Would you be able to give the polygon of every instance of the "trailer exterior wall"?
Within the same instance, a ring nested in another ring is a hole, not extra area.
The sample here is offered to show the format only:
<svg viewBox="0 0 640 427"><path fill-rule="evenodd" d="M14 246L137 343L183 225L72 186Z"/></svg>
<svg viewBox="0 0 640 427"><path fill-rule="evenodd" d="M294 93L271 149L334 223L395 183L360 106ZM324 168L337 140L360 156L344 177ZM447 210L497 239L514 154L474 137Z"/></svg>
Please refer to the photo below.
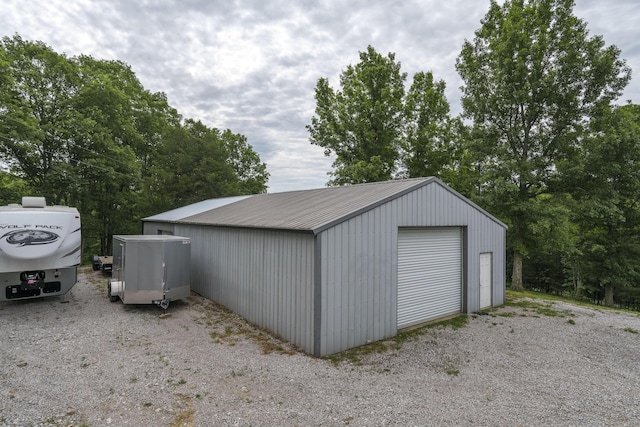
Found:
<svg viewBox="0 0 640 427"><path fill-rule="evenodd" d="M228 308L253 323L266 328L308 352L313 354L314 320L314 235L307 233L176 224L176 233L191 237L192 290Z"/></svg>
<svg viewBox="0 0 640 427"><path fill-rule="evenodd" d="M23 205L14 205L0 206L0 271L0 301L64 295L77 283L77 267L81 262L81 224L79 212L76 208L64 206L47 206L44 197L23 197ZM23 273L45 275L39 279L29 284Z"/></svg>
<svg viewBox="0 0 640 427"><path fill-rule="evenodd" d="M190 242L188 238L180 236L139 235L113 235L113 268L112 275L114 281L123 283L123 289L118 295L124 304L151 304L155 301L167 300L172 301L188 297L190 293Z"/></svg>

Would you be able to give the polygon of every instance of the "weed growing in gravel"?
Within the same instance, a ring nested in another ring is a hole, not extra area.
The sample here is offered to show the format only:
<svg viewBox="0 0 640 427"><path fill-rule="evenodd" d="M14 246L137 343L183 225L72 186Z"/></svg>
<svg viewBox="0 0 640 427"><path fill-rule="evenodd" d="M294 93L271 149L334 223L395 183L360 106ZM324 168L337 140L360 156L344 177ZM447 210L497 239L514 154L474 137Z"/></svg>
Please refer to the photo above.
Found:
<svg viewBox="0 0 640 427"><path fill-rule="evenodd" d="M90 278L87 280L90 285L94 286L97 290L106 292L107 288L108 281L106 279L102 279Z"/></svg>
<svg viewBox="0 0 640 427"><path fill-rule="evenodd" d="M636 329L629 327L628 327L624 329L624 331L629 332L634 334L638 334L638 331Z"/></svg>
<svg viewBox="0 0 640 427"><path fill-rule="evenodd" d="M244 370L241 370L237 372L234 372L236 371L232 369L230 376L235 378L236 377L244 376L245 375Z"/></svg>
<svg viewBox="0 0 640 427"><path fill-rule="evenodd" d="M331 361L336 366L342 362L347 361L355 365L361 364L362 358L375 353L385 353L390 347L383 342L379 341L339 353L327 356L326 359Z"/></svg>
<svg viewBox="0 0 640 427"><path fill-rule="evenodd" d="M434 329L442 329L447 327L451 327L454 330L464 327L468 324L468 317L466 314L453 317L436 322L421 326L417 328L407 329L400 331L393 339L396 343L401 344L407 341L413 341L419 336L423 335Z"/></svg>
<svg viewBox="0 0 640 427"><path fill-rule="evenodd" d="M175 386L182 385L186 384L186 380L183 378L182 378L176 382L172 379L171 378L166 380L167 384Z"/></svg>
<svg viewBox="0 0 640 427"><path fill-rule="evenodd" d="M455 330L463 327L467 325L469 316L464 314L418 327L399 331L397 335L389 340L374 342L339 353L324 357L336 366L343 362L347 361L356 365L361 364L363 359L369 355L385 353L390 350L399 350L405 342L417 340L421 335L430 334L435 338L435 330L450 327Z"/></svg>
<svg viewBox="0 0 640 427"><path fill-rule="evenodd" d="M525 311L532 310L537 314L546 316L551 317L565 317L574 315L569 310L565 310L559 311L553 308L553 303L542 303L537 301L527 300L514 300L508 299L503 306L510 307L517 307L521 308ZM500 313L496 313L496 315L503 315ZM508 317L507 315L502 317Z"/></svg>
<svg viewBox="0 0 640 427"><path fill-rule="evenodd" d="M575 325L575 321L573 319L569 319L567 322L568 324Z"/></svg>
<svg viewBox="0 0 640 427"><path fill-rule="evenodd" d="M494 317L512 317L516 316L516 313L514 312L501 312L497 313L491 313L491 316Z"/></svg>
<svg viewBox="0 0 640 427"><path fill-rule="evenodd" d="M439 371L447 373L448 375L457 376L461 372L457 369L456 364L461 360L456 360L449 356L443 355L439 362L433 364L433 368Z"/></svg>
<svg viewBox="0 0 640 427"><path fill-rule="evenodd" d="M163 354L159 353L158 354L158 361L163 362L166 367L167 365L168 367L169 363L166 359L166 358Z"/></svg>
<svg viewBox="0 0 640 427"><path fill-rule="evenodd" d="M213 343L225 343L233 347L241 337L249 339L260 345L263 354L276 353L294 355L296 351L285 346L281 337L271 333L265 329L249 323L232 312L223 307L213 303L202 305L204 313L205 323L208 327L212 327L216 328L209 333ZM224 325L224 328L222 332L218 328ZM198 318L196 322L203 323Z"/></svg>

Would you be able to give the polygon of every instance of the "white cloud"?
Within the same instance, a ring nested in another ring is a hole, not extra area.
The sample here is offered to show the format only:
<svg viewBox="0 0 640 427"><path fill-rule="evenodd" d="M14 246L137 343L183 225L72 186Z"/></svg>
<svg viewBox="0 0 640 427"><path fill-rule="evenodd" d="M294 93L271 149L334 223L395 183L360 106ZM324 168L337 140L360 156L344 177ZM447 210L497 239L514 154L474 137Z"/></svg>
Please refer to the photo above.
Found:
<svg viewBox="0 0 640 427"><path fill-rule="evenodd" d="M164 0L135 2L127 0L28 0L3 0L0 16L1 35L11 36L16 32L25 39L39 40L70 56L88 54L100 59L119 59L130 65L147 90L165 92L171 104L185 117L201 120L208 125L244 134L268 166L270 191L317 187L327 182L331 163L320 148L310 145L305 125L309 123L315 109L314 88L318 78L326 76L335 87L342 70L359 61L358 53L371 45L380 53L394 52L410 82L417 71L433 71L436 78L447 82L447 96L454 114L460 113L460 79L455 70L455 61L465 39L472 39L489 5L489 1L467 0L356 0L349 2L327 0L283 1ZM640 70L640 47L636 19L640 14L640 4L635 0L604 2L597 0L576 0L575 13L587 21L591 34L603 34L606 44L616 44L632 68ZM640 84L633 80L622 99L640 100Z"/></svg>

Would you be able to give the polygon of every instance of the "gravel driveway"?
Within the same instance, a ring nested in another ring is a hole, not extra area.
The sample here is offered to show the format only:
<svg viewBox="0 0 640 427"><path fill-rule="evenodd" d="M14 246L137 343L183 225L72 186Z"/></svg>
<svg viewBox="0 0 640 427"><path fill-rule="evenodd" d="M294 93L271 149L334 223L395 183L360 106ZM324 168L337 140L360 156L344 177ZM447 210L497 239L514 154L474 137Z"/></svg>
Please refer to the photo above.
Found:
<svg viewBox="0 0 640 427"><path fill-rule="evenodd" d="M81 269L77 286L65 297L0 303L0 425L5 426L374 426L640 426L640 316L628 313L592 309L560 302L526 302L523 307L505 306L487 315L469 317L466 327L431 327L400 344L393 340L367 349L375 349L338 362L306 356L196 294L186 301L172 303L166 316L155 306L128 306L106 299L106 278L88 269Z"/></svg>

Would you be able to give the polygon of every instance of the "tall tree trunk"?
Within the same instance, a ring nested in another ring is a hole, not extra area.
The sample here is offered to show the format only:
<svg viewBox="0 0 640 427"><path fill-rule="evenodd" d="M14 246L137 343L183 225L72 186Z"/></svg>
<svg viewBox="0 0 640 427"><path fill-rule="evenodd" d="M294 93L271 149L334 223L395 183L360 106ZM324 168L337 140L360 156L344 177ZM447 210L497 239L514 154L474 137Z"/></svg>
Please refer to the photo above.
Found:
<svg viewBox="0 0 640 427"><path fill-rule="evenodd" d="M604 305L607 307L613 307L614 303L614 290L613 286L614 285L609 284L605 285L605 294Z"/></svg>
<svg viewBox="0 0 640 427"><path fill-rule="evenodd" d="M512 271L511 286L513 290L517 291L521 291L523 286L522 271L522 263L523 261L522 256L518 250L514 250L513 259L513 266Z"/></svg>

